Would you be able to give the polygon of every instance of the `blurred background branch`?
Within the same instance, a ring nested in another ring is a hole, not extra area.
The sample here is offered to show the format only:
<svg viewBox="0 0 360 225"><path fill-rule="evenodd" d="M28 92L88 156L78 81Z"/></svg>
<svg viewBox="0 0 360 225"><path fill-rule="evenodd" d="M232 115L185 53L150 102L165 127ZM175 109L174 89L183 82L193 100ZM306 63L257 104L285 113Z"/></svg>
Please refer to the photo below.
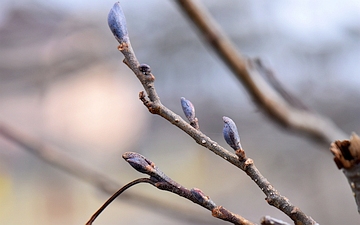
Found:
<svg viewBox="0 0 360 225"><path fill-rule="evenodd" d="M115 193L122 185L108 177L107 175L99 173L63 153L63 151L59 149L57 150L53 147L48 145L37 139L19 131L3 122L0 122L0 135L9 141L18 145L25 150L31 153L51 166L59 168L59 169L88 183L109 196ZM208 219L197 216L189 212L184 208L175 205L171 203L166 203L150 197L145 196L141 193L127 192L122 195L122 200L138 206L140 206L148 210L153 210L156 212L161 212L161 215L166 215L178 220L199 224L213 224L214 222Z"/></svg>
<svg viewBox="0 0 360 225"><path fill-rule="evenodd" d="M290 92L286 91L284 87L280 89L279 82L275 82L278 88L276 89L269 84L259 74L259 72L269 72L269 69L265 68L258 58L256 61L244 58L236 49L224 32L207 11L205 7L198 2L191 0L178 0L177 2L180 7L187 16L200 31L203 39L218 54L220 59L225 62L233 73L243 84L254 100L264 112L274 120L285 127L296 131L300 131L308 135L319 139L328 145L334 140L341 139L346 139L347 135L329 119L323 116L305 109L304 104L301 103L302 108L294 107L295 96L290 98ZM272 77L274 82L274 75ZM285 92L287 97L284 96Z"/></svg>

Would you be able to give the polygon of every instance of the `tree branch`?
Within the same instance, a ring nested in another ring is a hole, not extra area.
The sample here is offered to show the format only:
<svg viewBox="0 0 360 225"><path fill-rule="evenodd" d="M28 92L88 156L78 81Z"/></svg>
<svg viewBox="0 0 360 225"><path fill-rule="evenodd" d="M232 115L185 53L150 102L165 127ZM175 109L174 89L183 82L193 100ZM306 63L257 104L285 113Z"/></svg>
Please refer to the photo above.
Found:
<svg viewBox="0 0 360 225"><path fill-rule="evenodd" d="M295 224L316 224L316 222L310 217L305 214L297 207L291 204L289 200L278 192L257 169L252 159L246 157L243 149L236 149L236 155L230 152L218 144L200 131L196 129L185 121L178 115L173 112L162 104L159 97L156 92L154 83L155 78L151 71L150 66L146 72L143 72L143 70L139 63L131 46L130 39L127 32L123 31L124 30L117 31L117 28L126 29L126 21L119 3L115 3L108 16L108 24L116 39L120 44L118 48L123 54L125 58L124 63L132 70L143 86L147 94L147 97L143 91L139 93L139 98L151 113L159 115L182 130L195 140L200 145L208 149L242 170L256 183L266 196L266 199L269 204L276 207L287 215L293 220ZM241 66L242 70L246 71L245 66ZM120 17L116 16L120 14ZM238 61L241 63L244 61Z"/></svg>
<svg viewBox="0 0 360 225"><path fill-rule="evenodd" d="M103 174L99 173L84 165L69 156L49 145L39 140L24 133L5 123L0 121L0 135L10 141L16 144L48 164L72 175L90 184L99 190L110 195L114 193L122 185ZM133 204L164 214L182 221L186 220L193 223L204 224L211 224L214 223L210 220L194 215L186 209L172 204L167 204L154 198L151 198L140 194L126 193L123 196L125 200Z"/></svg>
<svg viewBox="0 0 360 225"><path fill-rule="evenodd" d="M267 83L259 73L257 63L251 60L245 58L236 50L236 48L207 11L200 3L192 0L177 0L176 2L187 18L198 28L203 39L217 53L219 57L229 68L244 86L260 108L264 110L268 116L283 126L319 139L327 145L337 139L344 139L348 136L330 120L324 116L309 111L303 108L295 107L288 102L286 98Z"/></svg>
<svg viewBox="0 0 360 225"><path fill-rule="evenodd" d="M123 158L135 169L139 172L149 175L152 182L148 182L157 188L161 190L169 191L187 199L211 211L213 216L220 219L239 225L256 225L241 216L233 213L221 206L216 206L216 204L198 188L193 188L190 190L178 183L173 180L157 168L154 163L143 156L137 153L133 152L127 152L123 154Z"/></svg>
<svg viewBox="0 0 360 225"><path fill-rule="evenodd" d="M127 152L123 154L123 158L135 169L139 172L146 174L150 176L150 178L140 178L133 181L127 184L121 188L106 201L92 216L86 225L91 225L94 221L110 203L123 193L124 191L133 186L140 183L148 183L161 190L169 191L187 199L211 211L213 216L220 219L230 222L237 225L255 225L255 224L247 220L239 215L233 213L221 206L217 206L210 198L203 193L200 189L194 188L190 190L181 185L174 181L157 168L154 163L147 159L143 156L137 153L133 152Z"/></svg>

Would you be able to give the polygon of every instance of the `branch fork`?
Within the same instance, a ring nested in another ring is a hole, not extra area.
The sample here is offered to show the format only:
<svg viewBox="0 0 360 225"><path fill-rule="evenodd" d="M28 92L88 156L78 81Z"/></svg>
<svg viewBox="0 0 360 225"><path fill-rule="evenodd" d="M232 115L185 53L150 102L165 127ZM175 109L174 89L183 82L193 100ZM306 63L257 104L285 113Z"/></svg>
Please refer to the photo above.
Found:
<svg viewBox="0 0 360 225"><path fill-rule="evenodd" d="M182 107L185 115L189 121L189 124L179 116L161 104L159 96L157 95L154 83L155 78L151 73L150 66L139 63L131 46L127 31L116 31L116 28L126 29L125 16L121 14L120 19L113 18L115 14L119 13L123 14L119 3L115 3L114 8L110 11L108 19L109 26L115 37L119 42L121 47L119 49L125 57L124 62L135 74L143 86L145 91L139 92L139 98L152 114L157 114L170 122L182 130L195 140L199 144L203 146L242 170L255 182L264 193L269 204L274 206L286 214L298 225L312 225L317 223L313 219L305 214L297 207L291 204L287 198L280 195L278 191L271 185L255 166L253 160L247 157L240 143L240 138L234 121L227 117L223 117L224 125L223 132L224 138L229 145L235 152L235 154L228 151L200 131L198 124L198 120L195 116L195 109L192 103L184 98L181 99ZM204 200L202 193L193 189L193 193L170 179L150 163L138 172L148 172L150 179L153 183L149 182L160 189L170 191L178 194L183 197L186 197L196 203L201 205L201 200L199 203L199 196ZM213 211L213 215L218 215L219 218L226 217L237 218L230 222L236 224L247 224L245 223L239 223L238 218L241 218L230 212L224 211L224 208L210 204L208 209ZM129 159L129 162L138 162L138 158L144 160L143 156L137 156L135 161ZM200 194L194 195L194 191ZM124 24L116 25L117 22ZM135 157L135 153L132 153L131 155Z"/></svg>
<svg viewBox="0 0 360 225"><path fill-rule="evenodd" d="M205 195L200 189L196 188L188 189L173 180L166 175L156 167L155 163L154 163L143 156L137 153L133 152L127 152L123 154L123 158L136 170L141 173L147 174L151 177L147 178L140 178L133 181L127 184L121 188L102 205L92 216L86 224L87 225L91 225L95 220L108 205L119 196L126 190L131 187L137 184L142 183L148 183L159 189L171 192L187 199L211 211L213 216L220 219L230 222L237 225L255 225L255 224L247 220L239 215L233 213L221 206L216 206L216 204L211 200L209 196Z"/></svg>

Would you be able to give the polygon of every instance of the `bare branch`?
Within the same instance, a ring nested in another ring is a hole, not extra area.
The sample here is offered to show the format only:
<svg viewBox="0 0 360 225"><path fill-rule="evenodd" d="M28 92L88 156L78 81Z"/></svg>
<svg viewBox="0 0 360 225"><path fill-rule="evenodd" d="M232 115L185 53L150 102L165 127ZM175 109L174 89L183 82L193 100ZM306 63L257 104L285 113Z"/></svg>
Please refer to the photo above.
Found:
<svg viewBox="0 0 360 225"><path fill-rule="evenodd" d="M157 168L154 163L147 159L143 156L137 153L133 152L127 152L123 154L123 158L135 169L140 172L149 175L152 182L146 182L151 184L157 188L161 190L169 191L187 199L211 211L213 216L220 219L239 225L256 225L241 216L233 213L221 206L216 206L216 204L198 188L193 188L190 190L178 183L173 180Z"/></svg>
<svg viewBox="0 0 360 225"><path fill-rule="evenodd" d="M255 224L238 215L231 212L221 206L217 206L210 198L203 193L200 189L194 188L190 190L181 185L174 181L157 168L154 163L147 159L143 156L137 153L133 152L127 152L123 154L123 158L135 169L139 172L146 174L150 176L150 178L140 178L133 181L127 184L121 188L115 193L92 215L90 219L85 225L91 225L95 220L109 204L124 192L124 191L133 186L140 183L148 183L161 190L169 191L187 199L211 211L213 216L220 219L230 222L237 225L255 225Z"/></svg>
<svg viewBox="0 0 360 225"><path fill-rule="evenodd" d="M325 143L328 144L337 139L344 139L348 136L333 123L330 119L312 112L294 106L288 102L286 98L267 83L259 73L258 69L252 61L245 58L237 52L236 48L207 11L200 3L192 0L178 0L176 1L184 13L199 30L203 38L209 45L219 56L222 61L230 68L235 76L239 79L255 101L273 120L286 127L312 136L319 139Z"/></svg>
<svg viewBox="0 0 360 225"><path fill-rule="evenodd" d="M122 185L103 174L99 173L84 165L60 151L49 145L25 133L24 133L5 123L0 121L0 135L10 141L18 145L35 156L52 166L68 173L92 185L99 190L110 195L117 191ZM126 193L122 195L124 199L130 203L158 212L162 212L163 214L182 221L186 220L190 222L201 224L210 224L214 223L210 220L194 215L186 209L172 204L167 204L154 198L151 198L140 194Z"/></svg>
<svg viewBox="0 0 360 225"><path fill-rule="evenodd" d="M126 41L121 41L115 36L119 33L112 29L113 23L108 23L113 33L120 44L118 48L123 54L125 57L124 62L133 72L137 77L143 86L147 94L148 98L143 91L139 93L139 98L151 113L159 115L182 130L195 140L198 144L203 146L242 170L256 183L266 196L266 199L269 204L276 207L287 215L293 220L295 224L316 224L316 222L310 217L305 214L297 207L291 204L289 200L278 192L257 169L254 164L252 159L246 157L244 150L240 148L236 150L236 155L228 151L200 131L193 127L176 114L162 104L158 95L157 95L154 83L155 79L152 73L143 73L140 69L140 65L131 46L130 39L126 38ZM245 64L241 68L246 72L247 72ZM119 3L115 3L115 8L119 8ZM240 65L244 61L239 61ZM124 27L119 25L118 27Z"/></svg>

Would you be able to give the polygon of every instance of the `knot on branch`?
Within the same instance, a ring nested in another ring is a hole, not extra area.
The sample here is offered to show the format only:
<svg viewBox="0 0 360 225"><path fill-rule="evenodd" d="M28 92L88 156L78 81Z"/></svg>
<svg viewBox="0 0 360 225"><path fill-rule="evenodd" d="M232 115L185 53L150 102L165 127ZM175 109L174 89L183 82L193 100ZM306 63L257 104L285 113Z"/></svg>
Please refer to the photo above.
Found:
<svg viewBox="0 0 360 225"><path fill-rule="evenodd" d="M280 194L277 192L271 192L271 193L267 195L266 200L268 203L269 204L274 206L278 208L282 208L283 209L289 206L289 200L285 197L280 197Z"/></svg>
<svg viewBox="0 0 360 225"><path fill-rule="evenodd" d="M144 78L147 83L153 83L155 81L155 77L151 72L151 67L149 65L145 64L140 64L140 66L138 68L140 72L144 75Z"/></svg>
<svg viewBox="0 0 360 225"><path fill-rule="evenodd" d="M245 151L243 149L239 149L235 151L235 153L239 158L240 161L244 160L246 157Z"/></svg>
<svg viewBox="0 0 360 225"><path fill-rule="evenodd" d="M276 195L272 194L271 194L267 196L265 200L266 200L268 204L275 206L276 206Z"/></svg>
<svg viewBox="0 0 360 225"><path fill-rule="evenodd" d="M117 49L120 51L122 51L129 47L129 44L124 42L125 43L120 43L122 44L118 45Z"/></svg>
<svg viewBox="0 0 360 225"><path fill-rule="evenodd" d="M212 216L216 217L217 218L224 219L229 217L230 216L232 215L226 210L225 209L223 206L219 206L215 207L212 211Z"/></svg>
<svg viewBox="0 0 360 225"><path fill-rule="evenodd" d="M248 167L253 165L254 163L252 159L251 158L247 158L245 162L244 163L244 169L245 171L249 168Z"/></svg>
<svg viewBox="0 0 360 225"><path fill-rule="evenodd" d="M160 108L161 107L155 104L151 101L147 99L144 91L140 91L142 92L139 92L139 98L148 109L150 113L155 114L159 114Z"/></svg>

